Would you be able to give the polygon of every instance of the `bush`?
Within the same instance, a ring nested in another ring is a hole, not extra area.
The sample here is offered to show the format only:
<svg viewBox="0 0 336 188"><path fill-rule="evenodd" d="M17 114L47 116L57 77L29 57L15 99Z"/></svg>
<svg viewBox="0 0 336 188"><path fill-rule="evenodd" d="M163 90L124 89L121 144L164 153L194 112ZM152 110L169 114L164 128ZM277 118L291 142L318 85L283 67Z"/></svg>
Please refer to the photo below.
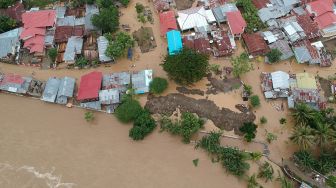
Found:
<svg viewBox="0 0 336 188"><path fill-rule="evenodd" d="M52 48L48 50L48 55L53 63L54 62L55 62L57 55L57 49L56 48Z"/></svg>
<svg viewBox="0 0 336 188"><path fill-rule="evenodd" d="M88 63L88 59L87 61L84 57L81 57L77 59L74 65L79 67L82 68L86 66L87 64L88 66L89 61Z"/></svg>
<svg viewBox="0 0 336 188"><path fill-rule="evenodd" d="M135 8L137 13L139 14L144 12L145 7L140 3L136 3Z"/></svg>
<svg viewBox="0 0 336 188"><path fill-rule="evenodd" d="M270 63L274 63L280 61L282 54L278 49L272 49L271 51L266 54L266 56L267 56Z"/></svg>
<svg viewBox="0 0 336 188"><path fill-rule="evenodd" d="M271 164L267 162L266 162L261 166L259 168L259 172L257 177L260 178L264 178L266 183L268 181L271 180L272 182L273 178L274 170Z"/></svg>
<svg viewBox="0 0 336 188"><path fill-rule="evenodd" d="M275 140L277 140L277 136L275 134L271 133L267 133L266 138L267 142L270 143Z"/></svg>
<svg viewBox="0 0 336 188"><path fill-rule="evenodd" d="M256 136L256 133L257 125L252 122L247 122L249 123L244 123L242 127L239 128L239 129L243 134L244 132L244 137L247 142L251 142Z"/></svg>
<svg viewBox="0 0 336 188"><path fill-rule="evenodd" d="M1 0L0 3L0 8L3 9L9 8L7 7L10 6L14 4L16 0Z"/></svg>
<svg viewBox="0 0 336 188"><path fill-rule="evenodd" d="M131 1L129 0L119 0L119 1L122 5L126 7L129 3Z"/></svg>
<svg viewBox="0 0 336 188"><path fill-rule="evenodd" d="M85 120L88 122L90 122L94 120L94 114L91 112L86 112L84 116Z"/></svg>
<svg viewBox="0 0 336 188"><path fill-rule="evenodd" d="M139 102L129 97L125 99L124 99L120 106L116 109L115 114L116 116L121 122L126 123L133 121L143 112L143 110Z"/></svg>
<svg viewBox="0 0 336 188"><path fill-rule="evenodd" d="M149 88L151 93L157 94L161 94L166 88L167 90L168 85L168 81L166 79L158 77L155 78L151 81L153 82L150 82Z"/></svg>
<svg viewBox="0 0 336 188"><path fill-rule="evenodd" d="M16 21L7 16L4 16L0 15L0 33L6 32L16 27Z"/></svg>
<svg viewBox="0 0 336 188"><path fill-rule="evenodd" d="M233 74L234 76L239 78L242 75L248 72L253 69L252 65L249 60L248 54L247 53L243 53L239 55L241 56L234 57L230 58L232 59L230 60L233 67Z"/></svg>
<svg viewBox="0 0 336 188"><path fill-rule="evenodd" d="M266 124L267 122L267 118L264 116L263 115L260 119L260 123L262 124Z"/></svg>
<svg viewBox="0 0 336 188"><path fill-rule="evenodd" d="M125 56L128 49L134 46L134 41L130 35L124 32L118 32L114 37L110 36L106 36L109 40L109 44L106 50L106 55L112 58L119 58Z"/></svg>
<svg viewBox="0 0 336 188"><path fill-rule="evenodd" d="M250 102L252 107L256 107L260 106L260 100L258 95L254 95L250 97Z"/></svg>
<svg viewBox="0 0 336 188"><path fill-rule="evenodd" d="M281 118L279 121L280 124L286 124L287 122L288 121L284 118Z"/></svg>
<svg viewBox="0 0 336 188"><path fill-rule="evenodd" d="M155 120L151 117L149 112L145 111L143 111L135 120L133 126L134 127L130 129L129 133L129 137L130 137L134 140L142 140L146 136L153 131L156 126Z"/></svg>
<svg viewBox="0 0 336 188"><path fill-rule="evenodd" d="M243 87L245 91L246 91L248 95L252 95L253 94L252 87L252 86L245 84L244 83Z"/></svg>
<svg viewBox="0 0 336 188"><path fill-rule="evenodd" d="M165 62L166 63L162 64L163 68L168 74L168 76L176 82L176 83L184 85L189 85L198 81L205 77L207 73L209 65L208 61L209 59L207 55L198 53L196 51L189 49L183 49L181 52L175 55L167 55L165 58Z"/></svg>

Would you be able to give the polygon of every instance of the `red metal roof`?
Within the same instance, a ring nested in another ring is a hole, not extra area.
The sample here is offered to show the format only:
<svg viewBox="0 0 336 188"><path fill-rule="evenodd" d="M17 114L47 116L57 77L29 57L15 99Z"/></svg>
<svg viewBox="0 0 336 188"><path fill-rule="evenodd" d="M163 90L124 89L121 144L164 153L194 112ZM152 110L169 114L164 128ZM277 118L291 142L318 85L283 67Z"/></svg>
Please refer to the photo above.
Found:
<svg viewBox="0 0 336 188"><path fill-rule="evenodd" d="M56 20L56 11L54 10L40 10L42 11L27 12L22 15L22 21L24 25L24 28L35 27L49 27L53 26Z"/></svg>
<svg viewBox="0 0 336 188"><path fill-rule="evenodd" d="M254 34L243 34L242 37L244 41L249 53L252 55L256 56L257 55L261 55L265 54L271 50L269 48L265 41L261 35L257 33L252 33Z"/></svg>
<svg viewBox="0 0 336 188"><path fill-rule="evenodd" d="M160 19L160 26L161 36L165 36L166 32L167 32L171 30L177 30L177 25L174 11L168 11L166 12L160 13L159 17Z"/></svg>
<svg viewBox="0 0 336 188"><path fill-rule="evenodd" d="M324 29L334 24L336 24L336 15L332 12L329 12L325 13L319 16L315 19L320 29Z"/></svg>
<svg viewBox="0 0 336 188"><path fill-rule="evenodd" d="M267 4L271 2L268 0L252 0L252 2L257 9L261 9L265 7L266 7Z"/></svg>
<svg viewBox="0 0 336 188"><path fill-rule="evenodd" d="M102 79L102 72L99 72L95 71L93 72L92 72L82 76L81 79L79 87L77 96L77 100L86 100L95 99L99 97L99 90L101 89Z"/></svg>
<svg viewBox="0 0 336 188"><path fill-rule="evenodd" d="M333 12L333 1L331 0L316 0L318 1L314 1L307 4L307 6L310 6L313 13L315 13L315 16L319 16L325 13L329 12Z"/></svg>
<svg viewBox="0 0 336 188"><path fill-rule="evenodd" d="M231 33L235 35L238 35L243 33L246 26L247 26L245 21L240 12L241 11L235 11L231 12L227 12L226 14L229 26L230 26Z"/></svg>
<svg viewBox="0 0 336 188"><path fill-rule="evenodd" d="M4 78L0 83L1 85L10 84L23 84L24 82L24 78L23 80L22 76L16 74L10 73L9 74L5 74Z"/></svg>
<svg viewBox="0 0 336 188"><path fill-rule="evenodd" d="M309 15L305 14L301 15L298 15L297 17L297 21L298 23L302 28L309 39L312 39L320 36L319 29L316 23L311 19Z"/></svg>

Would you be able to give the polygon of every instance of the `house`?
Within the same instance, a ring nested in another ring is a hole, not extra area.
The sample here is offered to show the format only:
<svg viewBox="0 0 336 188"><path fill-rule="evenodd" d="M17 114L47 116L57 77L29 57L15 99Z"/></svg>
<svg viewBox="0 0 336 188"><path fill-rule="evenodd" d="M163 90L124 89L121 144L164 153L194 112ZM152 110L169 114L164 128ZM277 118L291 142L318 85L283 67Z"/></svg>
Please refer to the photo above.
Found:
<svg viewBox="0 0 336 188"><path fill-rule="evenodd" d="M209 24L210 23L212 23L216 20L212 19L215 18L212 12L207 11L203 8L205 7L194 7L196 8L185 9L187 10L178 11L178 16L177 21L181 30L182 31L194 29L197 32L204 32L206 33L211 31Z"/></svg>
<svg viewBox="0 0 336 188"><path fill-rule="evenodd" d="M81 77L80 84L78 90L77 96L77 100L83 102L91 101L95 101L99 100L99 90L101 89L102 81L102 73L100 72L95 71L84 75Z"/></svg>
<svg viewBox="0 0 336 188"><path fill-rule="evenodd" d="M84 34L84 29L82 27L74 26L60 26L56 27L54 38L54 42L57 43L67 42L69 38L73 36L77 36L82 37Z"/></svg>
<svg viewBox="0 0 336 188"><path fill-rule="evenodd" d="M311 43L311 45L315 50L318 54L320 59L320 66L322 67L326 67L331 66L332 62L332 57L331 55L326 49L321 41L316 41L318 42Z"/></svg>
<svg viewBox="0 0 336 188"><path fill-rule="evenodd" d="M181 49L182 51L182 44L181 33L179 31L175 30L172 30L168 32L167 31L166 35L168 43L168 49L169 55L173 55L177 54Z"/></svg>
<svg viewBox="0 0 336 188"><path fill-rule="evenodd" d="M0 59L7 59L9 56L14 55L15 57L16 53L18 53L20 48L20 44L19 37L22 31L22 28L17 28L0 34Z"/></svg>
<svg viewBox="0 0 336 188"><path fill-rule="evenodd" d="M59 19L65 18L66 9L68 9L64 6L58 6L55 8L56 12L56 17L58 22L58 18Z"/></svg>
<svg viewBox="0 0 336 188"><path fill-rule="evenodd" d="M212 11L216 19L218 24L224 22L228 21L227 20L227 15L225 15L229 12L239 11L237 7L234 3L227 3L223 4L223 5L212 8Z"/></svg>
<svg viewBox="0 0 336 188"><path fill-rule="evenodd" d="M275 71L277 72L267 73L262 73L261 75L262 85L262 89L264 93L266 99L268 99L283 98L288 97L289 93L290 84L289 82L290 76L286 72L280 71Z"/></svg>
<svg viewBox="0 0 336 188"><path fill-rule="evenodd" d="M322 43L313 43L314 45L307 40L303 40L305 41L301 41L294 46L293 49L296 58L298 63L300 63L319 64L321 66L330 66L331 64L331 58L330 54L328 54L324 48Z"/></svg>
<svg viewBox="0 0 336 188"><path fill-rule="evenodd" d="M69 64L71 64L75 63L76 57L78 55L82 53L83 41L83 37L73 36L69 38L65 49L63 60L64 61Z"/></svg>
<svg viewBox="0 0 336 188"><path fill-rule="evenodd" d="M22 16L25 11L24 6L22 3L18 2L12 6L7 7L9 8L4 9L0 9L0 15L8 16L9 17L15 20L19 23L23 22L22 21Z"/></svg>
<svg viewBox="0 0 336 188"><path fill-rule="evenodd" d="M294 5L298 4L298 0L270 0L270 3L265 6L267 7L264 7L259 10L258 11L258 15L260 18L262 22L266 23L270 26L274 26L276 25L276 21L274 20L283 17L290 13L290 12L294 7Z"/></svg>
<svg viewBox="0 0 336 188"><path fill-rule="evenodd" d="M41 54L44 52L45 44L46 29L54 26L56 21L56 11L54 10L42 10L40 11L26 12L22 15L23 29L22 33L21 33L20 37L24 42L24 48L25 48L29 49L30 53L37 53Z"/></svg>
<svg viewBox="0 0 336 188"><path fill-rule="evenodd" d="M131 77L130 73L126 72L117 72L119 73L105 74L103 75L102 88L102 89L106 90L107 89L117 88L120 92L126 92L126 91L128 87L131 82Z"/></svg>
<svg viewBox="0 0 336 188"><path fill-rule="evenodd" d="M177 30L177 25L174 11L167 11L159 14L160 24L160 28L161 36L165 36L168 31L173 30Z"/></svg>
<svg viewBox="0 0 336 188"><path fill-rule="evenodd" d="M306 35L309 40L317 38L321 36L317 23L312 20L310 16L306 14L302 14L297 16L297 22L301 27L302 28Z"/></svg>
<svg viewBox="0 0 336 188"><path fill-rule="evenodd" d="M143 94L149 92L149 85L153 78L153 71L151 70L141 70L143 71L133 72L131 75L131 82L133 86L135 94Z"/></svg>
<svg viewBox="0 0 336 188"><path fill-rule="evenodd" d="M247 48L248 53L253 56L264 55L270 51L269 47L268 46L261 35L258 33L255 33L251 34L243 34L242 37Z"/></svg>
<svg viewBox="0 0 336 188"><path fill-rule="evenodd" d="M75 87L75 79L70 77L63 77L60 81L60 82L57 95L56 102L59 104L67 104L69 98L73 97L73 95Z"/></svg>
<svg viewBox="0 0 336 188"><path fill-rule="evenodd" d="M55 103L55 102L57 95L58 91L61 81L60 79L53 77L55 78L49 78L47 82L46 83L45 88L42 95L41 100L46 102Z"/></svg>
<svg viewBox="0 0 336 188"><path fill-rule="evenodd" d="M300 25L295 21L291 21L293 22L286 22L283 27L284 30L288 38L292 43L297 41L300 40L304 39L306 36L305 32L304 31Z"/></svg>
<svg viewBox="0 0 336 188"><path fill-rule="evenodd" d="M279 40L269 45L270 49L278 49L282 54L280 58L280 60L285 60L290 58L295 55L294 54L292 50L287 41L283 40ZM265 61L267 62L267 57L265 57L266 59Z"/></svg>
<svg viewBox="0 0 336 188"><path fill-rule="evenodd" d="M317 24L322 33L323 38L324 37L331 37L336 35L336 15L334 9L333 11L334 3L332 0L317 0L306 4L306 8L307 12L311 15Z"/></svg>
<svg viewBox="0 0 336 188"><path fill-rule="evenodd" d="M193 33L189 35L185 35L182 40L184 46L190 49L194 49L196 51L200 53L208 54L208 55L212 54L212 50L210 45L210 41L207 35L208 34L200 33Z"/></svg>
<svg viewBox="0 0 336 188"><path fill-rule="evenodd" d="M228 12L226 13L227 17L228 24L230 28L231 34L235 37L239 37L240 39L241 34L243 34L245 29L247 25L245 21L240 12L241 11L234 11L232 12Z"/></svg>
<svg viewBox="0 0 336 188"><path fill-rule="evenodd" d="M213 36L214 48L213 52L215 57L221 57L231 55L233 52L234 47L235 49L235 43L233 37L226 32L224 31L214 31L210 34Z"/></svg>
<svg viewBox="0 0 336 188"><path fill-rule="evenodd" d="M106 50L108 46L109 42L106 38L107 37L101 36L99 36L97 40L98 44L99 61L103 63L107 63L112 61L114 60L106 55Z"/></svg>
<svg viewBox="0 0 336 188"><path fill-rule="evenodd" d="M85 33L87 34L92 32L93 31L99 31L99 29L93 25L91 20L93 16L99 14L99 10L97 6L93 4L93 5L86 4L85 7L86 10L85 15Z"/></svg>
<svg viewBox="0 0 336 188"><path fill-rule="evenodd" d="M302 89L317 89L317 83L315 77L311 74L304 72L306 73L297 73L296 76L297 84L297 88Z"/></svg>
<svg viewBox="0 0 336 188"><path fill-rule="evenodd" d="M11 73L7 74L0 74L0 90L11 92L13 93L26 94L28 90L30 83L32 79L31 77L23 77L19 75Z"/></svg>
<svg viewBox="0 0 336 188"><path fill-rule="evenodd" d="M116 104L120 103L120 99L119 90L114 88L115 89L111 89L103 90L99 91L99 100L101 104L106 105Z"/></svg>

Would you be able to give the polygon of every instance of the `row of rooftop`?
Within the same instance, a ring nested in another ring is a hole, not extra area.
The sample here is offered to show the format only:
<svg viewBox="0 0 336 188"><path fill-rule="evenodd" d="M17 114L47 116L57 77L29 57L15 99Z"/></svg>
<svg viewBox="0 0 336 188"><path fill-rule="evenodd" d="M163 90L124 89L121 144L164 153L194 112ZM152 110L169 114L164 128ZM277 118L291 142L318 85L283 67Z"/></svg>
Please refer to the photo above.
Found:
<svg viewBox="0 0 336 188"><path fill-rule="evenodd" d="M121 97L129 88L131 84L135 94L143 94L149 92L149 85L152 80L153 73L152 70L144 70L132 73L124 72L105 74L96 71L83 75L80 80L78 88L76 88L76 82L75 78L69 77L65 77L61 78L51 77L46 81L37 80L31 77L26 77L19 75L10 73L8 74L0 74L0 91L4 91L19 94L37 97L44 101L52 103L63 104L74 103L86 108L98 110L105 110L110 113L114 111L114 110L121 101Z"/></svg>
<svg viewBox="0 0 336 188"><path fill-rule="evenodd" d="M245 32L246 23L240 11L234 3L228 3L225 1L211 1L203 0L200 6L178 11L170 10L168 6L157 6L159 13L161 35L167 37L169 54L174 55L185 46L207 54L212 54L217 57L231 55L236 48L235 39L242 37L248 52L251 56L265 55L272 49L279 49L282 53L281 60L285 60L294 56L298 63L318 64L321 66L330 66L332 62L332 57L327 51L320 39L325 38L336 37L336 6L332 0L315 0L310 2L295 0L254 0L252 1L258 9L258 14L260 18L268 27L265 31L261 31L250 34ZM169 0L156 0L153 5L163 4ZM328 19L324 19L325 15L329 15Z"/></svg>

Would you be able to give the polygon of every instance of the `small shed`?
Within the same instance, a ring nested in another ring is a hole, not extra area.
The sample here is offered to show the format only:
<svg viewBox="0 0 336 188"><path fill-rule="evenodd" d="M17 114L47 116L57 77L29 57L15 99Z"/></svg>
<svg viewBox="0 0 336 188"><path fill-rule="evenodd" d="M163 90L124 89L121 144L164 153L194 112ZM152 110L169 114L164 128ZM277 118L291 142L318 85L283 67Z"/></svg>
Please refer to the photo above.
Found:
<svg viewBox="0 0 336 188"><path fill-rule="evenodd" d="M53 77L54 78L49 78L47 82L46 83L44 91L41 99L42 101L54 103L56 99L58 91L61 81L60 79Z"/></svg>
<svg viewBox="0 0 336 188"><path fill-rule="evenodd" d="M176 54L183 48L181 34L179 31L175 30L172 30L166 33L168 44L168 49L169 55L174 55Z"/></svg>

